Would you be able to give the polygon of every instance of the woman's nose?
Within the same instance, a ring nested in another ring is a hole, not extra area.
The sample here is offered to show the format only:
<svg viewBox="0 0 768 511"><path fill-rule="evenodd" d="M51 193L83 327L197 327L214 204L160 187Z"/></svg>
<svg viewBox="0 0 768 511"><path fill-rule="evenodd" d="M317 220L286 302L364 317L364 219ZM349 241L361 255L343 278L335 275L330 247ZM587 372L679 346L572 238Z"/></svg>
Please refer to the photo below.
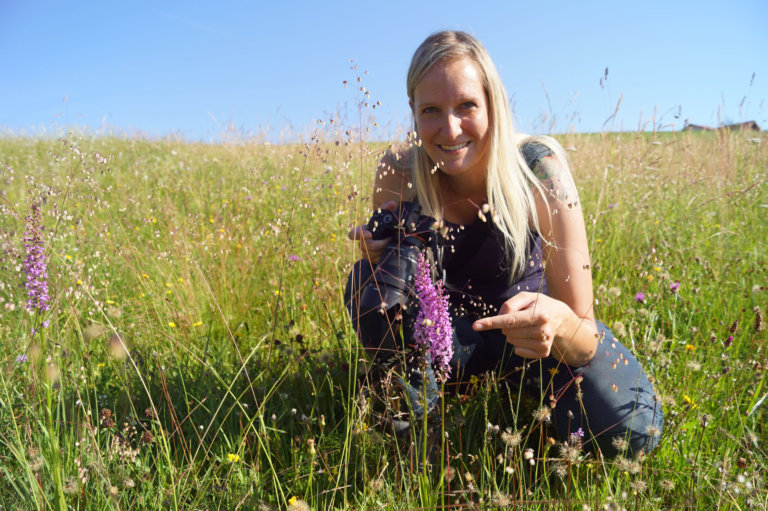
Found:
<svg viewBox="0 0 768 511"><path fill-rule="evenodd" d="M449 137L454 138L461 133L461 120L458 116L450 112L445 116L442 128L443 134Z"/></svg>

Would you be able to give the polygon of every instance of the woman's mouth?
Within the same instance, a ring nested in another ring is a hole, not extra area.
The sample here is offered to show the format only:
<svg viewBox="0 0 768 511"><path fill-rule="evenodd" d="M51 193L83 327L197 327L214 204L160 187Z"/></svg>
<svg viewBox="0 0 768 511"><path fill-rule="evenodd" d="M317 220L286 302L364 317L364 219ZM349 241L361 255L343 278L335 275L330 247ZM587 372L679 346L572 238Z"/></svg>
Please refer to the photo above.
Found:
<svg viewBox="0 0 768 511"><path fill-rule="evenodd" d="M453 145L442 145L438 146L443 150L448 151L455 151L466 147L471 143L468 141L466 142L465 142Z"/></svg>

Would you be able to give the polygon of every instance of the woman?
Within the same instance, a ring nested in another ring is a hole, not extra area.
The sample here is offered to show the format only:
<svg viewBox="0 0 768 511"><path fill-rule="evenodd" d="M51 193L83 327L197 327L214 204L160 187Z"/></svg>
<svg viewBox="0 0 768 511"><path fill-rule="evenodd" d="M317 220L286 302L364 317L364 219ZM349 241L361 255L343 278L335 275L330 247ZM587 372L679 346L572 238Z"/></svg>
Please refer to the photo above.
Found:
<svg viewBox="0 0 768 511"><path fill-rule="evenodd" d="M455 382L491 369L503 374L526 368L526 374L541 376L530 380L549 401L561 439L582 428L593 448L596 444L605 456L616 456L626 441L631 451L650 450L657 444L663 423L663 414L647 378L634 356L623 347L606 327L594 319L592 282L587 238L581 206L563 149L550 137L522 137L514 133L506 94L494 65L482 44L464 32L444 31L429 36L415 52L408 74L407 87L418 141L409 148L389 151L379 163L373 196L373 208L393 209L400 201L414 200L443 227L447 243L437 256L450 296L454 334L454 351L451 380ZM391 239L377 240L364 225L350 231L350 238L359 241L364 259L355 265L346 288L346 301L356 329L362 319L358 297L366 286L378 285L372 272ZM423 409L416 397L420 379L410 379L409 394L417 414ZM437 402L433 375L428 374L428 409ZM367 348L379 349L375 340L362 339Z"/></svg>

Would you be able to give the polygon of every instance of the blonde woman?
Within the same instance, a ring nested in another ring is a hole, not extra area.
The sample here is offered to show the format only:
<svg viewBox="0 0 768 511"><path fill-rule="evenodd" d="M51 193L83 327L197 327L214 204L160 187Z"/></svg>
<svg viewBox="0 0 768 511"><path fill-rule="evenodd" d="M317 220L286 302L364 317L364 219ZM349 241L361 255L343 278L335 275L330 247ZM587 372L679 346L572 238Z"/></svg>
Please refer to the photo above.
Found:
<svg viewBox="0 0 768 511"><path fill-rule="evenodd" d="M563 149L549 137L527 137L515 134L505 91L488 51L473 37L463 32L444 31L429 36L415 52L408 72L407 89L417 137L412 145L387 152L378 166L373 194L373 210L396 210L405 200L419 203L422 214L434 218L445 243L431 250L450 294L454 349L449 384L460 384L473 375L492 370L501 376L526 374L548 407L562 439L582 431L585 443L611 457L623 451L651 450L657 443L663 426L663 414L646 375L634 357L593 314L593 288L587 239L581 203ZM380 257L393 247L391 238L377 240L367 225L351 230L350 238L359 242L364 259L355 265L346 288L346 302L362 343L370 350L380 353L403 351L409 340L397 338L399 330L391 325L402 316L372 312L358 299L366 288L381 285L375 269ZM405 385L417 416L438 402L434 375L411 367ZM426 377L428 392L426 404L418 396Z"/></svg>

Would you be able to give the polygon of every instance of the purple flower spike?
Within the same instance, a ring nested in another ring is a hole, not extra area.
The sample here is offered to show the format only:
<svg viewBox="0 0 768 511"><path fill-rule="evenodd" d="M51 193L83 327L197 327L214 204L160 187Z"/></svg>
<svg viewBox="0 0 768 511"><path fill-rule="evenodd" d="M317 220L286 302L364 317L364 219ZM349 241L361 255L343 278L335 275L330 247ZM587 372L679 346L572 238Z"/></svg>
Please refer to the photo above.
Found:
<svg viewBox="0 0 768 511"><path fill-rule="evenodd" d="M417 345L429 353L432 362L436 369L436 378L440 381L446 381L450 372L450 367L449 363L453 355L453 335L449 312L449 302L441 281L434 285L432 284L430 264L421 253L418 260L414 286L420 302L420 307L414 330L414 338Z"/></svg>
<svg viewBox="0 0 768 511"><path fill-rule="evenodd" d="M637 292L635 296L635 301L637 301L639 303L645 303L645 296L643 292Z"/></svg>
<svg viewBox="0 0 768 511"><path fill-rule="evenodd" d="M30 212L27 218L24 244L26 255L24 263L24 272L26 276L26 288L28 296L27 309L31 311L43 312L49 310L48 277L44 251L44 244L42 236L40 204L35 201L31 206Z"/></svg>
<svg viewBox="0 0 768 511"><path fill-rule="evenodd" d="M680 282L678 281L674 281L676 282L670 284L670 290L674 293L675 293L679 290L680 284Z"/></svg>

